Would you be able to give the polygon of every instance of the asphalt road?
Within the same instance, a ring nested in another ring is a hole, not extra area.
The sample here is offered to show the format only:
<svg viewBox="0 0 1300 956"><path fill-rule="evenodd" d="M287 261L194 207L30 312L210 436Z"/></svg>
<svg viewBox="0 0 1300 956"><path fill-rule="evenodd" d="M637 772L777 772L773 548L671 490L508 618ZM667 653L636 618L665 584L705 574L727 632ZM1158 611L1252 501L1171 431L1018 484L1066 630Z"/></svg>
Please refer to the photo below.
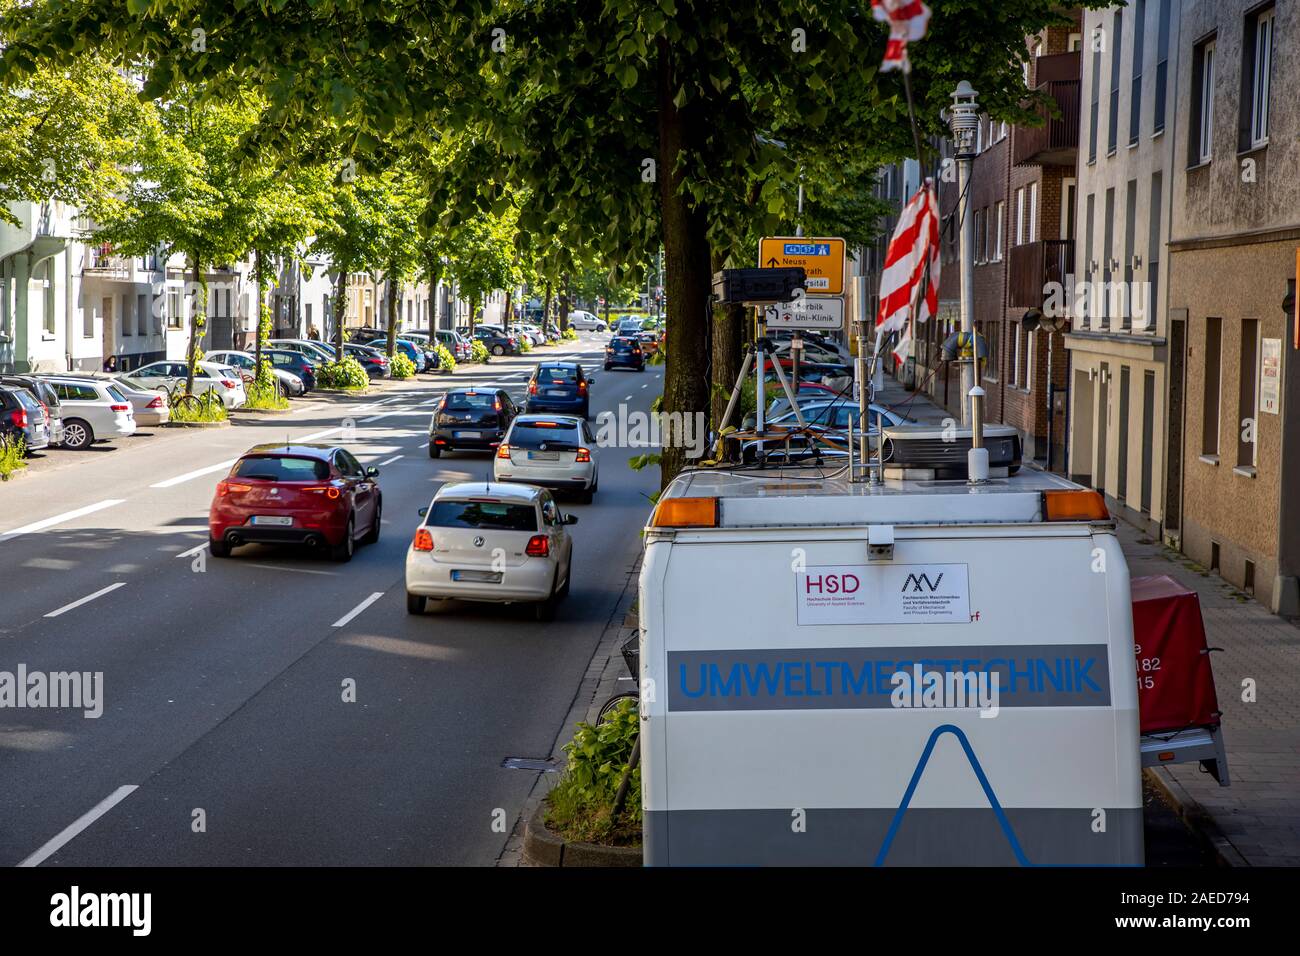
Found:
<svg viewBox="0 0 1300 956"><path fill-rule="evenodd" d="M628 587L658 470L632 472L624 462L645 449L600 449L601 488L593 505L560 504L576 515L573 588L554 623L536 623L527 608L461 605L417 619L405 613L402 564L418 515L441 483L488 476L487 455L457 454L430 461L424 444L431 405L450 382L502 382L518 397L537 357L571 356L597 366L604 338L591 335L562 347L386 387L380 395L296 403L290 416L242 417L232 428L168 431L80 453L52 451L24 477L0 489L0 670L103 672L103 714L95 720L66 709L0 710L0 865L403 864L490 864L499 856L536 776L500 766L506 757L548 757L602 631ZM364 463L380 466L385 510L381 540L343 566L299 549L247 548L226 562L206 555L206 514L215 484L239 454L259 441L353 436L345 442ZM646 411L661 388L662 370L596 372L591 413L618 407ZM356 702L343 700L350 681Z"/></svg>

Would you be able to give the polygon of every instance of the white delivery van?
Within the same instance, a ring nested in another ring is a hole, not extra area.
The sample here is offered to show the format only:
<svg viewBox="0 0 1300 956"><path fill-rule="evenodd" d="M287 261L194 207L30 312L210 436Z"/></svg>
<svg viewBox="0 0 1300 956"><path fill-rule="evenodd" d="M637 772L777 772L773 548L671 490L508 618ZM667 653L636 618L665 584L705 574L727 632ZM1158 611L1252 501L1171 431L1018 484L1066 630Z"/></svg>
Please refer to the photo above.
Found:
<svg viewBox="0 0 1300 956"><path fill-rule="evenodd" d="M1144 854L1138 711L1129 574L1102 497L1054 476L1011 466L983 485L939 477L952 472L952 454L924 438L905 456L906 428L887 431L908 468L871 485L796 467L767 471L714 468L685 471L665 490L646 530L640 589L644 846L648 865L1141 865ZM944 459L928 474L927 447Z"/></svg>

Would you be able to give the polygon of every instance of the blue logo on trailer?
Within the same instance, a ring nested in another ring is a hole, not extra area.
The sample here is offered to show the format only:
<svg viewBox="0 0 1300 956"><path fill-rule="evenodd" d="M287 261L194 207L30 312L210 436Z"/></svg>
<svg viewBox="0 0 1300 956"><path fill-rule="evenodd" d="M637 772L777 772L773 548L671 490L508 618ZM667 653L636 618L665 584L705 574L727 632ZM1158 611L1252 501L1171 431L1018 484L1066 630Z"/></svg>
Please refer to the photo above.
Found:
<svg viewBox="0 0 1300 956"><path fill-rule="evenodd" d="M830 245L825 243L804 243L788 242L783 244L783 251L785 256L816 256L825 257L830 255Z"/></svg>

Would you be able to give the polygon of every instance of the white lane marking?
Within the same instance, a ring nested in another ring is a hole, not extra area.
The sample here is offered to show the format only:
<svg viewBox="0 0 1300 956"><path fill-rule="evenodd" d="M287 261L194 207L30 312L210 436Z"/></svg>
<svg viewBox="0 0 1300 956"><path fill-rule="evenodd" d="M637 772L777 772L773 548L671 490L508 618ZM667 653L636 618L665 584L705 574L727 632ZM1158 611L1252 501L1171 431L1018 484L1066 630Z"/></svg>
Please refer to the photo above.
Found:
<svg viewBox="0 0 1300 956"><path fill-rule="evenodd" d="M38 866L89 827L137 789L139 785L125 785L120 787L85 814L84 814L36 851L18 864L19 868L29 868Z"/></svg>
<svg viewBox="0 0 1300 956"><path fill-rule="evenodd" d="M639 387L642 389L644 389L648 387L648 383L641 386Z"/></svg>
<svg viewBox="0 0 1300 956"><path fill-rule="evenodd" d="M630 393L629 395L625 397L625 401L630 401L633 397Z"/></svg>
<svg viewBox="0 0 1300 956"><path fill-rule="evenodd" d="M53 611L43 615L47 618L54 618L94 600L106 594L125 586L126 582L118 582L113 584Z"/></svg>
<svg viewBox="0 0 1300 956"><path fill-rule="evenodd" d="M231 459L220 463L192 471L148 486L154 489L164 489L210 474L223 470L227 470L233 466L238 459Z"/></svg>
<svg viewBox="0 0 1300 956"><path fill-rule="evenodd" d="M372 604L384 595L384 592L374 592L342 618L335 622L332 626L336 628L340 628L345 626Z"/></svg>
<svg viewBox="0 0 1300 956"><path fill-rule="evenodd" d="M127 499L107 499L85 507L64 513L13 529L7 532L0 533L0 542L25 534L38 532L54 525L69 521L122 503Z"/></svg>
<svg viewBox="0 0 1300 956"><path fill-rule="evenodd" d="M209 544L207 542L180 553L175 556L178 558L185 558L196 554L208 548Z"/></svg>
<svg viewBox="0 0 1300 956"><path fill-rule="evenodd" d="M384 461L379 463L380 466L386 466L390 464L395 461L404 457L402 454L398 454Z"/></svg>
<svg viewBox="0 0 1300 956"><path fill-rule="evenodd" d="M208 525L199 526L196 525L192 526L177 526L159 527L148 529L150 533L161 535L169 534L188 533L205 532L209 530Z"/></svg>
<svg viewBox="0 0 1300 956"><path fill-rule="evenodd" d="M278 566L262 564L257 564L258 569L264 569L281 571L299 573L304 573L318 575L335 576L336 572Z"/></svg>

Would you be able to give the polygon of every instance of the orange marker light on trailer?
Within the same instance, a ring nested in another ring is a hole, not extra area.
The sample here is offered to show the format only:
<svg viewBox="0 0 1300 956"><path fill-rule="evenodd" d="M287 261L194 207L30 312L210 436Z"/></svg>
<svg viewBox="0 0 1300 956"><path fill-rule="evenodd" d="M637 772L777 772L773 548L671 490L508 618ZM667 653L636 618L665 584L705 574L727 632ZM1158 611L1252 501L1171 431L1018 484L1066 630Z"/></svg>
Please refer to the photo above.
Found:
<svg viewBox="0 0 1300 956"><path fill-rule="evenodd" d="M1043 491L1043 518L1048 521L1076 521L1109 520L1110 516L1103 497L1099 491L1082 489L1066 491Z"/></svg>
<svg viewBox="0 0 1300 956"><path fill-rule="evenodd" d="M654 527L717 527L719 520L719 499L712 497L680 497L661 500L656 507L651 523Z"/></svg>

